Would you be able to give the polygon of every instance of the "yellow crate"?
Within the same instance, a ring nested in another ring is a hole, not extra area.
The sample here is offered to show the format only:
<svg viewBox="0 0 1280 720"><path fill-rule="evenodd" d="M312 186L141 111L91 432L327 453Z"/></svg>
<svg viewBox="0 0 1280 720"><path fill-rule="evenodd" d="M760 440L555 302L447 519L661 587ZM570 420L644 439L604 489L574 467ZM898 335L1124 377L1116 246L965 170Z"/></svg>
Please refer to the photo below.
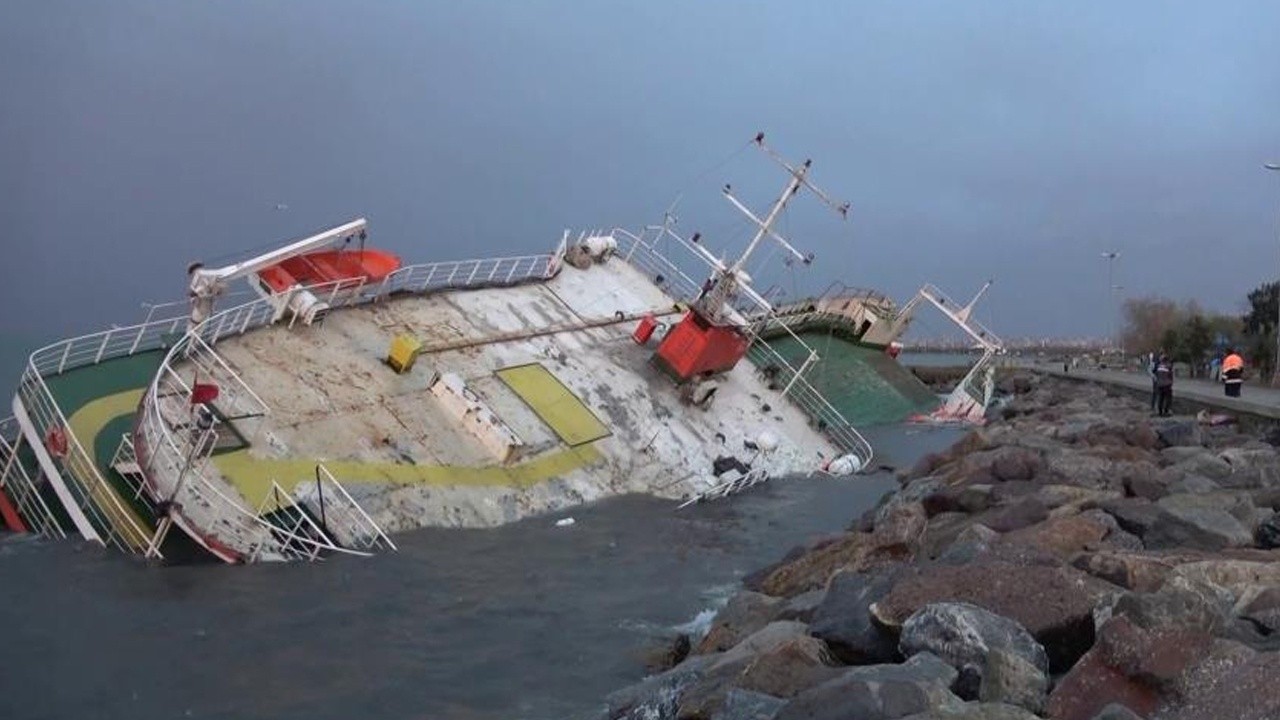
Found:
<svg viewBox="0 0 1280 720"><path fill-rule="evenodd" d="M423 345L415 338L405 333L394 337L391 343L387 359L388 364L398 373L406 373L411 369Z"/></svg>

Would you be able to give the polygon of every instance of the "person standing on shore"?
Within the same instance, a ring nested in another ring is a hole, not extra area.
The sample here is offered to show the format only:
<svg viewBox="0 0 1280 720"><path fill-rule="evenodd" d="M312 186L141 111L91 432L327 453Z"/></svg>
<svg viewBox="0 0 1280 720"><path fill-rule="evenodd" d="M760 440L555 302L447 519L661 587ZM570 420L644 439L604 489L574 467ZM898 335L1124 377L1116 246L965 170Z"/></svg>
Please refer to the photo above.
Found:
<svg viewBox="0 0 1280 720"><path fill-rule="evenodd" d="M1155 385L1158 395L1158 415L1163 416L1171 416L1172 391L1174 374L1172 365L1167 356L1162 354L1157 361L1153 372Z"/></svg>
<svg viewBox="0 0 1280 720"><path fill-rule="evenodd" d="M1156 370L1159 358L1163 355L1163 350L1159 354L1152 352L1148 359L1147 366L1147 370L1152 382L1151 401L1151 409L1154 413L1158 408L1158 404L1159 392L1157 383Z"/></svg>
<svg viewBox="0 0 1280 720"><path fill-rule="evenodd" d="M1243 358L1232 348L1228 348L1227 354L1222 363L1222 375L1225 386L1225 396L1230 397L1240 397L1243 380L1243 369L1244 363Z"/></svg>

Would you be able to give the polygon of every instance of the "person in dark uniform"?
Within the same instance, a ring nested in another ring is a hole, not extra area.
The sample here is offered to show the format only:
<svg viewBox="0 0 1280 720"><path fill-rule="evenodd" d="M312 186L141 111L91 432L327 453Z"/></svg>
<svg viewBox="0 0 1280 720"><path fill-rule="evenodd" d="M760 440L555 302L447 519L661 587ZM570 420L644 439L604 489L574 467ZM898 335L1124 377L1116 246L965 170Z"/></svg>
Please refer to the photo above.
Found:
<svg viewBox="0 0 1280 720"><path fill-rule="evenodd" d="M1157 361L1154 370L1154 380L1158 395L1158 415L1163 416L1169 416L1171 411L1173 380L1174 376L1173 367L1167 356L1162 354Z"/></svg>

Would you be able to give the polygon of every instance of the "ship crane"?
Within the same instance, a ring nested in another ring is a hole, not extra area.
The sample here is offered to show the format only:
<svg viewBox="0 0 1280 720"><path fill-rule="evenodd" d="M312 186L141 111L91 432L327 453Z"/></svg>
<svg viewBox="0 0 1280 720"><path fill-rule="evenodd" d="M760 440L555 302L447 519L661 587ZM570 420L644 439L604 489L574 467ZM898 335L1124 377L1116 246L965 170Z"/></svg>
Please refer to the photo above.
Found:
<svg viewBox="0 0 1280 720"><path fill-rule="evenodd" d="M751 341L741 327L745 320L733 309L733 301L740 295L746 296L767 312L772 312L772 305L751 287L751 280L744 268L752 255L767 237L779 243L792 259L809 265L814 257L802 253L773 228L789 200L804 186L844 217L848 215L848 203L837 204L806 178L812 162L808 160L796 168L765 145L763 133L758 133L752 141L787 171L791 177L778 198L762 220L737 199L727 184L723 191L725 198L758 227L743 254L731 263L720 259L700 244L700 234L695 234L687 245L711 267L712 271L702 293L682 320L666 334L656 353L655 363L681 382L730 370L746 353Z"/></svg>
<svg viewBox="0 0 1280 720"><path fill-rule="evenodd" d="M212 315L215 300L225 290L227 283L237 278L249 276L289 259L326 246L350 243L354 238L363 242L367 236L367 222L363 217L355 220L297 241L285 246L240 262L218 268L207 268L200 262L192 263L188 268L191 308L188 329L194 328ZM287 306L307 325L321 318L328 311L328 306L299 284L289 288ZM255 289L264 294L271 295L260 283L254 283ZM277 309L282 313L286 306Z"/></svg>
<svg viewBox="0 0 1280 720"><path fill-rule="evenodd" d="M895 338L903 331L922 302L930 303L950 319L975 341L977 347L984 353L938 408L927 418L934 421L982 423L994 392L995 357L1005 351L1002 340L973 317L973 309L992 283L989 279L968 303L961 306L932 284L925 284L903 308L895 319L892 330Z"/></svg>

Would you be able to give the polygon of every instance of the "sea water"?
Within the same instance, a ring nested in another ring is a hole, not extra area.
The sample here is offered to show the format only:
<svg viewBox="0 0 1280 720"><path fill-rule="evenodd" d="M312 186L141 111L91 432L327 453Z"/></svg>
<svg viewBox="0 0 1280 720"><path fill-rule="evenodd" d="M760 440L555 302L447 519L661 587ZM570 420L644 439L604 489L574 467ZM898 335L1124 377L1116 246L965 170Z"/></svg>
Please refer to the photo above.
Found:
<svg viewBox="0 0 1280 720"><path fill-rule="evenodd" d="M888 471L851 478L779 479L732 498L678 510L675 502L639 496L622 497L489 530L428 529L395 536L400 551L367 559L341 557L310 564L152 566L84 543L5 538L0 543L0 718L430 718L440 720L557 720L590 716L608 693L643 678L643 651L658 637L703 630L746 573L780 558L790 547L842 529L896 484ZM891 426L869 430L879 464L900 467L957 439L957 429ZM565 517L574 517L572 526L556 526Z"/></svg>

